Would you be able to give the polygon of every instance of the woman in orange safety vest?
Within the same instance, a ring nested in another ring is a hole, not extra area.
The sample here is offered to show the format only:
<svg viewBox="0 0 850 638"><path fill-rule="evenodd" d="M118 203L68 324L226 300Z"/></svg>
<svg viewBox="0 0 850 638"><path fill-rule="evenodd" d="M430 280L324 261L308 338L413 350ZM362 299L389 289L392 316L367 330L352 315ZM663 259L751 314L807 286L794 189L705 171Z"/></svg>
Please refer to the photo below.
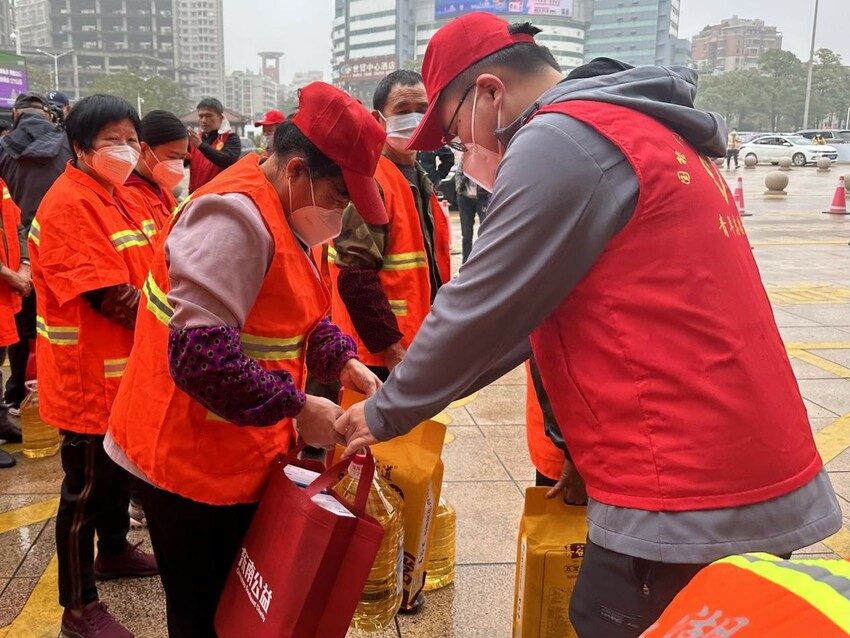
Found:
<svg viewBox="0 0 850 638"><path fill-rule="evenodd" d="M153 212L141 196L122 186L138 161L140 119L130 104L116 96L94 95L81 99L69 113L64 126L76 157L44 196L30 228L29 245L37 303L37 368L41 418L65 432L61 453L64 475L56 524L56 542L59 565L59 602L65 608L61 630L68 636L132 636L99 601L94 579L157 575L155 558L127 542L130 476L108 458L102 447L110 410L131 349L140 291L153 257L152 239L146 229L155 224ZM99 540L97 560L93 556L95 531Z"/></svg>
<svg viewBox="0 0 850 638"><path fill-rule="evenodd" d="M188 134L184 124L171 112L156 109L147 113L141 121L140 143L141 149L139 160L134 171L126 181L125 186L134 189L146 198L153 209L158 212L160 226L164 225L178 205L172 191L185 177L183 164L188 148Z"/></svg>
<svg viewBox="0 0 850 638"><path fill-rule="evenodd" d="M142 500L166 596L169 636L184 638L215 636L213 617L223 586L265 487L274 459L294 443L296 418L300 436L311 446L331 448L339 441L332 425L343 411L330 400L304 393L307 368L321 382L339 381L345 386L372 395L380 382L357 358L353 341L329 321L330 296L309 250L338 235L344 206L351 200L375 223L386 223L386 215L373 176L386 134L356 99L321 81L301 88L299 112L276 129L272 155L263 163L252 153L197 190L181 205L162 234L144 287L134 348L112 412L105 448L111 457L142 480Z"/></svg>
<svg viewBox="0 0 850 638"><path fill-rule="evenodd" d="M20 210L12 199L6 184L0 179L2 194L0 202L0 232L2 236L0 247L0 366L5 362L7 346L17 343L19 339L14 317L20 310L22 297L28 295L32 289L32 284L28 259L22 259L22 246L19 239ZM0 438L8 443L21 443L21 430L8 419L8 406L0 402ZM16 460L5 451L0 451L0 468L13 466ZM2 376L0 376L0 385L2 385Z"/></svg>

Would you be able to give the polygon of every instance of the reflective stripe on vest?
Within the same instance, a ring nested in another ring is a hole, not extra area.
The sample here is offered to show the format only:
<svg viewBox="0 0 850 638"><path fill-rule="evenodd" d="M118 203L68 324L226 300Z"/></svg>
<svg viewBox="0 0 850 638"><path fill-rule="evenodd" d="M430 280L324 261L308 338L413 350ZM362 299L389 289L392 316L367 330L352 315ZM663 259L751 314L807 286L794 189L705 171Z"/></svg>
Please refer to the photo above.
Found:
<svg viewBox="0 0 850 638"><path fill-rule="evenodd" d="M40 245L40 225L35 217L32 222L30 232L28 237L36 246Z"/></svg>
<svg viewBox="0 0 850 638"><path fill-rule="evenodd" d="M850 562L839 561L803 560L786 561L772 555L763 553L753 553L728 557L716 562L717 564L727 563L751 572L795 594L817 609L839 627L846 627L850 616Z"/></svg>
<svg viewBox="0 0 850 638"><path fill-rule="evenodd" d="M249 334L242 332L240 336L243 352L248 356L261 361L272 361L293 360L301 357L305 339L304 335L285 338L274 338ZM147 300L146 307L160 322L167 326L174 313L174 309L168 301L167 296L158 285L151 274L149 273L142 290Z"/></svg>
<svg viewBox="0 0 850 638"><path fill-rule="evenodd" d="M129 358L120 358L118 359L106 359L104 362L104 374L105 378L118 378L123 376Z"/></svg>
<svg viewBox="0 0 850 638"><path fill-rule="evenodd" d="M392 311L395 316L407 316L408 310L408 304L406 300L388 300L390 307Z"/></svg>
<svg viewBox="0 0 850 638"><path fill-rule="evenodd" d="M425 252L418 251L405 253L385 255L383 259L383 263L382 270L389 271L396 271L409 270L417 268L427 268L427 260Z"/></svg>
<svg viewBox="0 0 850 638"><path fill-rule="evenodd" d="M8 189L8 187L4 186L3 189L3 198L4 200L9 199L11 199L11 195Z"/></svg>
<svg viewBox="0 0 850 638"><path fill-rule="evenodd" d="M113 245L119 252L129 247L144 246L148 244L148 238L144 232L129 229L114 233L109 237Z"/></svg>
<svg viewBox="0 0 850 638"><path fill-rule="evenodd" d="M69 346L78 344L79 334L79 328L72 326L48 326L44 321L43 317L37 315L36 329L37 327L37 334L48 340L52 344Z"/></svg>
<svg viewBox="0 0 850 638"><path fill-rule="evenodd" d="M158 230L155 221L152 219L145 219L142 223L142 230L146 237L151 238L155 236L158 232Z"/></svg>

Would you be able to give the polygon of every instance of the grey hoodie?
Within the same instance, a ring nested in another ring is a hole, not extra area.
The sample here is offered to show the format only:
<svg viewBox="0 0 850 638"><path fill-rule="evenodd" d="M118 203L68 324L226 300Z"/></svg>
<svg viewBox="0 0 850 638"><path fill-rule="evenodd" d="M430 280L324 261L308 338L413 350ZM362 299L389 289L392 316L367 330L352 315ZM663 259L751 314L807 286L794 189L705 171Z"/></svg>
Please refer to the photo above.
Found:
<svg viewBox="0 0 850 638"><path fill-rule="evenodd" d="M643 67L608 75L562 82L543 94L520 118L496 134L507 148L498 171L489 210L471 254L455 280L441 288L429 314L403 360L379 391L365 403L365 415L372 433L381 440L400 435L446 407L450 402L483 387L530 357L529 334L550 315L586 274L607 245L633 216L640 189L634 170L618 148L586 124L554 112L529 119L542 105L582 99L623 105L661 120L707 155L723 156L727 129L721 117L693 109L697 75L688 69ZM610 550L655 561L703 564L732 553L762 551L783 554L818 541L840 528L841 512L824 470L809 484L785 496L740 508L673 513L644 511L610 506L590 500L588 512L589 536L594 542Z"/></svg>

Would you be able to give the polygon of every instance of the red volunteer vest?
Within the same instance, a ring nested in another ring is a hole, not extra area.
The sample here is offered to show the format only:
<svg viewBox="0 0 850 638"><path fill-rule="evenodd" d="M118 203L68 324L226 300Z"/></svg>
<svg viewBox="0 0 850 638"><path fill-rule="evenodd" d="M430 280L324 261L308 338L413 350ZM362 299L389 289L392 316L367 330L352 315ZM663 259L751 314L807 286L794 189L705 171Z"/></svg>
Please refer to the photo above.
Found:
<svg viewBox="0 0 850 638"><path fill-rule="evenodd" d="M211 180L225 169L214 164L195 147L190 145L190 168L189 191L190 194ZM231 133L227 132L217 136L211 145L217 150L221 150L225 142Z"/></svg>
<svg viewBox="0 0 850 638"><path fill-rule="evenodd" d="M223 420L175 386L169 371L168 354L169 321L174 311L168 300L170 282L165 253L166 238L183 208L177 210L158 245L149 275L143 287L132 354L112 410L108 429L117 444L156 486L199 502L218 505L259 501L275 456L288 450L295 436L291 418L269 427L241 427ZM208 194L243 193L255 203L274 241L275 253L259 293L239 335L243 351L265 369L289 371L297 385L304 389L307 343L311 332L328 312L330 297L310 259L292 234L275 190L260 171L257 155L249 155L193 195L192 200Z"/></svg>
<svg viewBox="0 0 850 638"><path fill-rule="evenodd" d="M810 481L822 467L802 399L732 195L713 163L667 127L644 114L622 107L596 102L574 101L542 107L539 113L560 113L585 122L614 143L628 159L639 181L640 193L633 219L610 242L588 274L532 335L533 352L566 442L591 497L605 504L655 511L699 510L739 506L771 499L793 491Z"/></svg>
<svg viewBox="0 0 850 638"><path fill-rule="evenodd" d="M430 311L431 293L429 262L419 216L408 181L392 161L383 155L379 161L375 176L383 192L390 227L389 240L379 277L402 334L401 345L407 349ZM357 344L359 358L365 365L386 366L383 354L370 352L359 338L347 309L334 282L332 293L332 318L341 330L354 338ZM430 202L434 224L434 255L442 281L446 283L450 277L449 232L448 220L433 194ZM340 270L331 258L330 275L335 282Z"/></svg>

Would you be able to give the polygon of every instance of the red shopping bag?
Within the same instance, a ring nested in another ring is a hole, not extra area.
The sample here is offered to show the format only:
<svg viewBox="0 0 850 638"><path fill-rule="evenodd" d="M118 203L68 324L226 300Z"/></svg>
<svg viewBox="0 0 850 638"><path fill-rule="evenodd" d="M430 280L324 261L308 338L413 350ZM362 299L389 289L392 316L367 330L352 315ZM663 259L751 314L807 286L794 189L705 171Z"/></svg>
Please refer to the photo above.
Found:
<svg viewBox="0 0 850 638"><path fill-rule="evenodd" d="M368 452L353 507L345 503L330 489L351 462L350 458L325 471L306 488L301 488L286 476L283 469L287 464L305 466L294 456L278 457L268 485L224 588L215 617L215 626L219 638L344 638L383 537L383 527L364 512L375 468L373 456ZM333 500L328 506L337 509L337 514L316 503L313 498Z"/></svg>

